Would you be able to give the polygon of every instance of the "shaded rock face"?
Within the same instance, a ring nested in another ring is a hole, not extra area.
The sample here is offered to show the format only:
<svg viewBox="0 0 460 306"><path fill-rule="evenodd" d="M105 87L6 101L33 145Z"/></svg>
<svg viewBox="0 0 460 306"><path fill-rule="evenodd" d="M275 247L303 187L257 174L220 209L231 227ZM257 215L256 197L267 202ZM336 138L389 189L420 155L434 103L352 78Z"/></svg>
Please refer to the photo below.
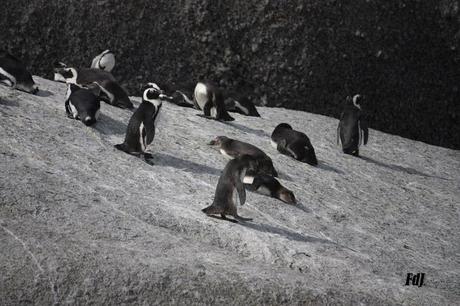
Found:
<svg viewBox="0 0 460 306"><path fill-rule="evenodd" d="M75 65L90 65L92 57L108 47L115 52L118 61L114 71L131 94L138 94L139 83L154 80L165 82L193 83L202 78L213 79L226 88L247 92L260 104L298 109L338 117L346 96L359 92L367 97L366 107L373 128L438 145L460 149L459 100L459 2L454 0L434 1L401 1L391 4L386 1L219 1L193 0L171 1L134 1L114 3L110 1L15 1L7 0L0 14L0 40L6 48L25 59L34 74L50 76L51 64L56 58Z"/></svg>

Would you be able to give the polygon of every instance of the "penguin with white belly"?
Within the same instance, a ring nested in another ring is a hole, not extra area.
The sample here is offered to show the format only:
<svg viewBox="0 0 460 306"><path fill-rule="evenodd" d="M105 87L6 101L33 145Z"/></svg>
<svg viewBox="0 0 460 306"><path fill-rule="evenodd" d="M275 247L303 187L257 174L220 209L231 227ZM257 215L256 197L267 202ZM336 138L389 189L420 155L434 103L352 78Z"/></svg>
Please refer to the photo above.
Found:
<svg viewBox="0 0 460 306"><path fill-rule="evenodd" d="M124 142L120 144L115 145L116 148L129 154L147 159L153 158L151 154L146 152L147 147L153 142L157 123L162 106L162 94L156 87L149 87L144 90L142 102L130 119L128 125Z"/></svg>

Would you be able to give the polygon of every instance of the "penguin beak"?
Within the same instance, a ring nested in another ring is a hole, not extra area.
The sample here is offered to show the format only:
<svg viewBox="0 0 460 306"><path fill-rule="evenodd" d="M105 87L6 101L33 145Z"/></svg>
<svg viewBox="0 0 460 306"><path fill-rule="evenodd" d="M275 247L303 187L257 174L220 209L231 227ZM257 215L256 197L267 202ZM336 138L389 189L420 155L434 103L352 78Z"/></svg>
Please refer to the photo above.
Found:
<svg viewBox="0 0 460 306"><path fill-rule="evenodd" d="M213 140L209 142L208 145L216 145L216 140Z"/></svg>

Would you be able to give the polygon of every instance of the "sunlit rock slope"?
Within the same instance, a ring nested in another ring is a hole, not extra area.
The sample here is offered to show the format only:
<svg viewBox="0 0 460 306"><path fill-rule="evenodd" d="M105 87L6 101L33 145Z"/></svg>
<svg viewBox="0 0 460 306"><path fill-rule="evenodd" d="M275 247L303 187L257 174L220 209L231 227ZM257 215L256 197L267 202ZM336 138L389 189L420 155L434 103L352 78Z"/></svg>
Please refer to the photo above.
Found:
<svg viewBox="0 0 460 306"><path fill-rule="evenodd" d="M460 266L459 201L460 153L372 130L369 145L361 149L362 158L346 156L336 146L336 119L304 112L273 108L259 108L262 118L245 117L235 114L233 123L210 121L195 115L197 111L168 104L164 106L159 130L150 151L154 156L154 166L116 150L113 145L122 141L131 112L103 104L100 120L92 129L65 116L64 103L65 85L35 77L42 91L38 97L0 86L0 305L98 304L256 304L394 304L441 305L454 304L460 300ZM225 135L255 144L272 157L283 185L292 190L301 204L293 206L253 193L248 193L247 203L238 210L242 216L255 218L253 222L236 224L207 217L200 210L211 203L218 177L228 160L205 143L217 135ZM269 135L279 122L287 122L310 137L320 162L318 167L301 164L276 152L270 145ZM426 273L423 287L404 286L407 273Z"/></svg>

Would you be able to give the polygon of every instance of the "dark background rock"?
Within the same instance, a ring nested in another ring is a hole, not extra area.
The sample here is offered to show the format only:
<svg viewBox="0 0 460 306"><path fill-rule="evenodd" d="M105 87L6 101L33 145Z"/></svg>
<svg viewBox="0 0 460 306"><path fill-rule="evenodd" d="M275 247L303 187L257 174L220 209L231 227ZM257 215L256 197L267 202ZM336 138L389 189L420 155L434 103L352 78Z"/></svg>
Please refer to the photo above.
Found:
<svg viewBox="0 0 460 306"><path fill-rule="evenodd" d="M89 66L93 57L107 47L116 52L117 63L114 73L133 96L138 94L139 84L146 81L192 83L201 78L215 79L224 87L246 92L254 97L258 104L298 109L338 117L345 97L359 92L367 97L366 109L373 128L433 144L460 149L460 107L459 2L451 0L435 1L399 1L393 4L386 1L217 1L195 0L169 1L88 1L8 0L3 2L0 14L0 39L2 46L25 60L34 74L51 77L51 64L57 59L75 65Z"/></svg>

